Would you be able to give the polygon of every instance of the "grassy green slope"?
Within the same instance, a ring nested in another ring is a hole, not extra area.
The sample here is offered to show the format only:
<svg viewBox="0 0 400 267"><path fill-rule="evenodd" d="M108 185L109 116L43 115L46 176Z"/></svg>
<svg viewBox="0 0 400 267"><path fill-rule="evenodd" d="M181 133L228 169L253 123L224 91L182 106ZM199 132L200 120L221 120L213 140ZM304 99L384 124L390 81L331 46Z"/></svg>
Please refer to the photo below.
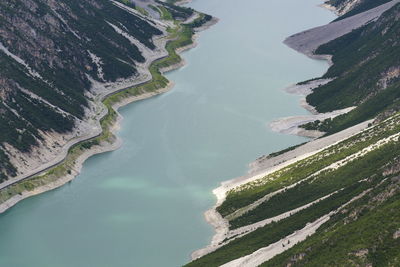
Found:
<svg viewBox="0 0 400 267"><path fill-rule="evenodd" d="M278 222L268 224L242 237L235 239L217 250L187 265L188 266L217 266L230 261L249 254L261 248L269 245L305 227L307 223L312 222L326 214L337 209L367 189L382 188L382 183L385 187L391 179L399 172L400 143L395 139L382 146L359 157L336 169L324 171L310 179L273 197L249 212L242 215L236 219L229 221L231 229L251 224L286 212L322 197L338 191L329 197L293 215ZM335 146L329 153L334 155L342 153L350 154L361 149L361 142L355 147L350 145L356 140L366 139L369 144L374 144L387 137L386 133L394 134L400 132L399 115L369 130L361 136L356 136ZM259 189L274 182L269 181L260 187L255 184L245 187L235 192L235 197L239 197L242 193L245 197L258 196ZM320 155L312 159L305 159L311 161L313 166L319 166L319 171L323 166L317 158L325 159ZM280 179L280 187L284 184L292 184L296 181L289 175L285 180ZM303 167L293 168L293 173L300 171ZM388 170L396 169L391 174ZM330 163L336 161L332 157ZM257 198L252 198L252 202Z"/></svg>
<svg viewBox="0 0 400 267"><path fill-rule="evenodd" d="M307 240L295 246L287 251L265 263L262 266L306 266L314 267L325 266L400 266L400 178L397 173L397 176L388 177L385 181L368 194L361 199L352 204L340 213L336 215Z"/></svg>
<svg viewBox="0 0 400 267"><path fill-rule="evenodd" d="M243 185L228 192L225 202L217 209L223 216L227 216L235 211L252 203L267 194L304 179L308 177L312 174L326 167L335 162L343 159L375 143L379 140L387 137L400 131L400 116L396 115L391 118L368 130L354 136L322 151L310 157L292 164L278 171L268 175L262 179ZM328 173L324 173L320 175L328 175Z"/></svg>

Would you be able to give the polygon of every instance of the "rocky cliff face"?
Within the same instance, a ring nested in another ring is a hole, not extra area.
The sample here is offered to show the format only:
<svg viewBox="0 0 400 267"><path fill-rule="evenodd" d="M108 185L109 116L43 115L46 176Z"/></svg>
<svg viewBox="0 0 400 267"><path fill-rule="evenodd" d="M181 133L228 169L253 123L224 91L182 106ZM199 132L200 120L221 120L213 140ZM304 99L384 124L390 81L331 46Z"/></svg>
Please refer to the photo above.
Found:
<svg viewBox="0 0 400 267"><path fill-rule="evenodd" d="M116 1L101 0L70 1L66 0L3 0L0 5L0 181L20 173L17 162L29 169L29 165L38 165L44 160L38 148L47 147L49 151L63 146L70 140L89 130L91 126L86 123L93 114L92 100L98 94L93 88L93 83L105 83L135 77L138 73L138 65L146 60L143 50L155 50L154 38L163 34L164 28L151 19L140 14ZM32 160L31 155L36 155L37 159Z"/></svg>

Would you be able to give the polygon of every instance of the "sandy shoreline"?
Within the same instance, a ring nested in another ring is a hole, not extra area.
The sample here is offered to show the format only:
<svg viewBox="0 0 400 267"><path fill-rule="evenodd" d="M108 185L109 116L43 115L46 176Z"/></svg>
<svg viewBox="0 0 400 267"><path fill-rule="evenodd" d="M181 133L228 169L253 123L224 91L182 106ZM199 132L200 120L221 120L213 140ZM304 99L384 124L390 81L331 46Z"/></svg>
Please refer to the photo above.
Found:
<svg viewBox="0 0 400 267"><path fill-rule="evenodd" d="M334 118L338 116L349 112L356 107L350 107L344 109L332 111L332 112L323 113L306 115L298 116L292 116L279 119L271 122L269 126L273 131L278 132L284 134L296 135L301 136L312 138L317 138L322 136L326 133L315 130L307 130L300 127L300 126L313 121L318 120L322 121L329 118Z"/></svg>
<svg viewBox="0 0 400 267"><path fill-rule="evenodd" d="M133 102L143 100L166 92L172 89L174 85L174 82L169 81L168 85L153 92L149 92L138 95L125 98L112 106L118 115L116 120L111 127L110 130L117 138L111 143L103 143L84 152L75 160L70 174L60 177L55 181L42 186L40 186L31 191L26 191L12 197L6 201L0 204L0 214L3 213L23 199L48 191L55 189L73 180L80 172L85 161L92 156L102 153L112 151L117 149L122 145L122 141L116 136L116 134L120 127L120 123L123 118L118 111L118 109ZM183 47L177 49L176 52L179 56L183 52L197 45L196 40L199 32L207 29L218 22L218 18L214 18L201 27L195 29L196 33L192 37L193 44ZM145 74L145 81L140 80L129 86L124 89L116 89L103 95L102 100L108 96L116 92L125 90L143 83L150 81L152 77L147 77L147 79ZM186 64L182 57L180 62L159 70L163 74L175 70ZM164 46L164 50L152 56L150 61L146 62L147 71L151 63L161 58L165 57L165 41ZM68 153L65 153L62 160L52 165L51 168L63 162ZM97 135L94 135L73 143L72 145L92 138ZM33 175L37 175L48 170L48 168L46 168ZM16 182L14 178L10 183L13 183L25 180L26 178L17 180ZM1 184L3 185L2 189L8 186L8 184ZM102 114L102 117L106 114Z"/></svg>
<svg viewBox="0 0 400 267"><path fill-rule="evenodd" d="M310 122L318 120L322 121L329 118L333 118L338 116L349 112L356 107L352 107L331 111L333 112L321 113L317 112L314 107L307 103L306 99L307 95L311 94L314 89L326 84L330 82L335 79L316 79L308 82L304 84L296 84L283 89L287 93L301 96L300 101L299 99L300 106L307 110L311 114L307 115L302 115L286 117L277 119L269 123L269 127L274 131L284 134L296 135L311 138L318 138L324 135L326 133L315 130L307 130L300 127L300 126ZM331 56L327 56L323 58L330 62Z"/></svg>

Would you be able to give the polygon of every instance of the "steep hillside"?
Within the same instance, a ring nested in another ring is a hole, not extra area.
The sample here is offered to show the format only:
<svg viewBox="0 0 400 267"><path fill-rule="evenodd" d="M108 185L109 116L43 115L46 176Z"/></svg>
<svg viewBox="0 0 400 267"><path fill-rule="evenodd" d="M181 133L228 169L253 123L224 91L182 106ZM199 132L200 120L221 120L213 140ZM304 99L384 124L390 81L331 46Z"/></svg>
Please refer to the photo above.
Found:
<svg viewBox="0 0 400 267"><path fill-rule="evenodd" d="M121 7L118 3L107 0L91 1L66 1L36 0L16 1L1 1L0 6L0 63L2 67L0 71L0 146L1 150L0 181L19 173L18 167L10 163L10 159L21 153L32 153L39 147L57 147L65 145L67 140L80 135L79 130L84 131L89 127L85 122L93 113L91 101L98 93L93 86L92 80L103 83L138 76L138 64L145 62L142 48L155 49L154 38L163 34L163 28L152 21ZM48 158L38 156L38 162L48 160ZM137 42L133 43L126 36L132 36ZM52 142L52 138L58 141Z"/></svg>
<svg viewBox="0 0 400 267"><path fill-rule="evenodd" d="M399 28L400 4L396 1L329 1L330 4L342 7L343 14L347 12L348 16L330 24L297 34L287 39L286 44L310 56L327 58L329 54L333 64L323 77L300 83L311 91L306 100L319 112L327 112L354 106L352 111L329 120L311 122L302 127L307 129L324 131L331 135L260 158L254 164L258 167L249 174L239 178L224 182L214 192L218 199L217 205L206 213L208 220L216 228L216 233L210 245L193 253L193 261L186 266L396 266L400 265L400 226L398 209L400 205L400 65L400 32ZM374 17L372 21L363 21L367 16ZM346 33L338 37L338 32ZM318 87L310 87L317 83Z"/></svg>
<svg viewBox="0 0 400 267"><path fill-rule="evenodd" d="M0 46L0 55L10 64L0 69L0 75L4 75L3 81L8 86L0 87L2 111L0 115L1 124L0 175L0 214L23 199L58 187L72 180L79 173L83 163L89 156L118 148L120 143L114 134L119 120L118 108L131 102L147 98L165 92L171 88L171 83L162 73L182 66L183 62L178 53L193 46L193 40L195 33L212 25L217 20L205 14L186 8L151 0L138 2L116 1L85 1L77 3L68 1L49 2L36 0L46 12L33 8L22 8L27 2L21 6L3 5L10 10L3 13L7 15L12 11L21 12L21 16L17 18L4 16L10 20L21 21L14 29L0 28L21 43L15 43L16 49L4 45ZM40 19L42 15L53 16L53 23L43 26ZM28 40L24 31L35 33L36 39ZM154 10L151 14L146 10ZM8 27L12 28L10 21Z"/></svg>
<svg viewBox="0 0 400 267"><path fill-rule="evenodd" d="M400 266L399 250L400 244L399 212L400 204L400 176L398 174L393 175L393 170L399 169L400 164L397 158L397 163L392 165L388 164L388 168L383 171L382 182L374 187L359 199L343 208L337 213L311 237L303 243L274 258L260 266L320 266L326 264L333 266Z"/></svg>
<svg viewBox="0 0 400 267"><path fill-rule="evenodd" d="M339 131L363 121L374 117L381 113L399 110L400 84L400 46L399 42L400 30L400 5L399 3L381 16L375 23L371 23L344 36L321 46L316 50L316 54L328 54L333 55L332 60L334 64L322 78L333 78L332 81L314 90L312 94L307 96L307 102L315 107L318 112L326 112L353 106L357 106L357 108L346 114L327 121L307 124L305 129L316 129L330 133Z"/></svg>
<svg viewBox="0 0 400 267"><path fill-rule="evenodd" d="M321 266L351 266L351 262L375 263L381 259L391 263L398 263L400 250L398 235L399 226L397 209L400 204L399 197L399 162L400 112L388 119L360 133L310 156L278 169L263 177L235 188L227 192L226 199L217 209L227 223L227 228L219 242L210 248L209 253L186 266L219 266L226 263L230 266L257 266L265 261L265 266ZM273 257L288 249L284 255ZM374 227L379 222L380 228ZM341 234L347 238L340 238ZM315 233L311 238L306 238Z"/></svg>

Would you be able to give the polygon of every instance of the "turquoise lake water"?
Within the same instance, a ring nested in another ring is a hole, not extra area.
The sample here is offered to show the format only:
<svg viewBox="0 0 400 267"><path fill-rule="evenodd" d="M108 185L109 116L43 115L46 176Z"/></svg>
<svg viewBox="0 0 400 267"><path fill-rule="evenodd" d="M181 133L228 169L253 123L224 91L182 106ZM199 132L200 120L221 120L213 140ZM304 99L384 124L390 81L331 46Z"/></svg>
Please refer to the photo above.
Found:
<svg viewBox="0 0 400 267"><path fill-rule="evenodd" d="M270 121L279 117L306 114L298 103L300 97L286 94L282 89L296 82L319 76L326 71L327 63L310 59L293 51L281 43L284 38L299 31L326 23L335 18L332 13L316 6L322 2L315 0L195 0L189 6L220 18L220 22L200 35L199 46L183 54L188 65L167 75L177 85L168 93L129 105L120 110L124 118L119 134L124 143L121 149L93 157L85 163L82 173L72 182L58 189L23 201L0 216L0 266L15 267L72 267L179 266L187 262L192 251L208 244L214 231L203 219L203 212L214 204L215 199L211 192L220 182L246 173L248 164L259 156L303 142L304 138L273 133L267 126Z"/></svg>

